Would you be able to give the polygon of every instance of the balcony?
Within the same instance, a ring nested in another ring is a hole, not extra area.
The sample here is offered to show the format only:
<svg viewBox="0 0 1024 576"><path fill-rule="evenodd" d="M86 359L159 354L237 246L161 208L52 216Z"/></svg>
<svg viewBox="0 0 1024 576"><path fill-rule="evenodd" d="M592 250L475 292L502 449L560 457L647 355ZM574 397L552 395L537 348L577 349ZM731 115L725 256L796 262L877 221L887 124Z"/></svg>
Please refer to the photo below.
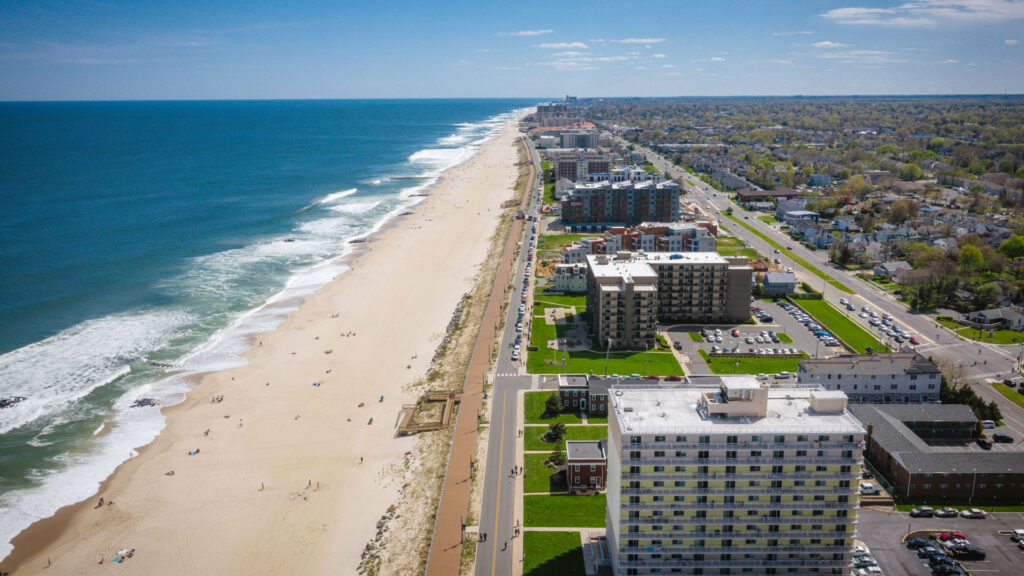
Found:
<svg viewBox="0 0 1024 576"><path fill-rule="evenodd" d="M637 450L684 450L688 449L699 450L759 450L800 449L804 450L833 449L863 449L865 446L864 442L845 442L831 441L827 442L809 441L789 441L781 443L776 443L771 441L730 443L722 442L711 442L707 443L666 441L664 442L652 442L636 443L622 442L621 447L622 451Z"/></svg>
<svg viewBox="0 0 1024 576"><path fill-rule="evenodd" d="M688 480L747 480L770 481L774 480L781 481L807 480L836 481L850 480L856 477L852 473L824 472L809 471L804 473L773 473L769 471L759 472L716 473L680 472L666 472L631 473L627 470L623 470L621 476L623 482L645 480L661 480L665 481ZM793 487L798 489L803 487Z"/></svg>
<svg viewBox="0 0 1024 576"><path fill-rule="evenodd" d="M694 510L816 510L853 510L858 503L854 500L845 503L837 502L808 501L796 502L766 502L762 501L754 502L749 501L728 503L724 502L653 502L634 504L625 504L621 506L623 510L636 511ZM662 516L661 518L675 518L672 516ZM749 518L758 518L758 516L753 516Z"/></svg>
<svg viewBox="0 0 1024 576"><path fill-rule="evenodd" d="M785 488L751 487L726 488L722 487L716 488L669 487L659 488L635 488L621 487L622 496L640 496L644 495L653 496L658 495L662 496L725 495L743 496L750 495L793 495L797 494L806 496L811 495L845 495L852 496L857 494L858 489L855 485L847 488L821 486L823 487L810 486L800 487L797 493L797 487Z"/></svg>
<svg viewBox="0 0 1024 576"><path fill-rule="evenodd" d="M658 457L622 458L623 468L630 465L637 466L680 465L703 466L725 465L740 466L806 465L845 465L858 467L860 463L860 457L843 458L810 456L800 457L768 458L764 457L756 458L749 457L743 458L709 458L703 459L695 457L676 457L672 456Z"/></svg>
<svg viewBox="0 0 1024 576"><path fill-rule="evenodd" d="M816 524L831 525L841 524L850 526L849 532L853 532L857 522L849 517L823 516L781 516L777 517L757 516L755 517L737 517L729 518L719 517L709 518L667 517L653 518L620 518L620 525L651 526L658 525L667 527L672 526L690 526L705 525L724 526L751 525L766 526L775 525L782 526Z"/></svg>

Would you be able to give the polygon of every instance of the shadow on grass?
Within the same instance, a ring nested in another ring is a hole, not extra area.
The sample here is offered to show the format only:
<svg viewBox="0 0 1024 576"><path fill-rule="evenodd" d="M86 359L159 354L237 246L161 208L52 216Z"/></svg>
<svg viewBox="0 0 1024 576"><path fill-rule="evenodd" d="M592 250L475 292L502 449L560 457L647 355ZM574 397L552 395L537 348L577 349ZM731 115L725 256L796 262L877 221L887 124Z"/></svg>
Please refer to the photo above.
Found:
<svg viewBox="0 0 1024 576"><path fill-rule="evenodd" d="M583 551L579 535L574 532L561 533L557 532L527 532L525 543L525 560L523 568L523 576L554 576L581 575L585 574Z"/></svg>

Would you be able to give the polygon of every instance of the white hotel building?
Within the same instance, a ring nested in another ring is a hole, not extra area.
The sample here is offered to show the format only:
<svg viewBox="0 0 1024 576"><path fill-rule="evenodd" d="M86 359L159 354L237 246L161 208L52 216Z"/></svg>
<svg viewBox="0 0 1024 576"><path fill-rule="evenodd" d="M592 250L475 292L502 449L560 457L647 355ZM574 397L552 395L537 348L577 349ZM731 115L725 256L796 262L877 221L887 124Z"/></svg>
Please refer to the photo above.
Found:
<svg viewBox="0 0 1024 576"><path fill-rule="evenodd" d="M743 574L848 574L855 530L859 472L865 431L846 409L846 397L842 392L811 388L767 388L750 376L722 376L717 383L673 388L613 388L610 395L607 488L607 537L615 575L678 574L700 575Z"/></svg>

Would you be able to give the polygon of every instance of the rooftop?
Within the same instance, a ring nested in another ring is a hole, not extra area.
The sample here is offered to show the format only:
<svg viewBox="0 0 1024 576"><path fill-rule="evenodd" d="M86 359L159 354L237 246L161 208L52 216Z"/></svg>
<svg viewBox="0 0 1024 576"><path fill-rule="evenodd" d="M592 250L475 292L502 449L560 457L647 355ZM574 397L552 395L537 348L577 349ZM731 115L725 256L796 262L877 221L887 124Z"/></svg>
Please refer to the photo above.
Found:
<svg viewBox="0 0 1024 576"><path fill-rule="evenodd" d="M621 431L625 435L684 432L691 433L724 434L733 433L760 434L804 432L838 434L863 434L864 430L848 411L819 413L811 408L811 393L821 394L821 390L812 388L767 388L767 415L763 417L710 415L697 409L706 392L714 394L724 386L729 389L760 389L762 385L749 375L721 377L721 386L698 385L672 389L612 388L612 408Z"/></svg>
<svg viewBox="0 0 1024 576"><path fill-rule="evenodd" d="M606 440L592 441L570 441L566 440L566 456L568 460L606 460Z"/></svg>
<svg viewBox="0 0 1024 576"><path fill-rule="evenodd" d="M926 358L915 352L905 353L879 354L868 356L839 357L824 359L806 359L801 361L799 377L813 376L809 371L821 374L834 373L853 373L859 376L901 373L910 374L937 374L941 371Z"/></svg>
<svg viewBox="0 0 1024 576"><path fill-rule="evenodd" d="M865 426L872 425L871 438L911 473L970 473L974 472L993 473L1024 473L1024 461L1021 451L1009 454L977 451L965 446L962 451L951 451L947 445L941 450L932 447L907 426L905 422L925 423L931 421L976 423L977 419L969 407L962 405L876 405L860 404L850 406L851 413Z"/></svg>

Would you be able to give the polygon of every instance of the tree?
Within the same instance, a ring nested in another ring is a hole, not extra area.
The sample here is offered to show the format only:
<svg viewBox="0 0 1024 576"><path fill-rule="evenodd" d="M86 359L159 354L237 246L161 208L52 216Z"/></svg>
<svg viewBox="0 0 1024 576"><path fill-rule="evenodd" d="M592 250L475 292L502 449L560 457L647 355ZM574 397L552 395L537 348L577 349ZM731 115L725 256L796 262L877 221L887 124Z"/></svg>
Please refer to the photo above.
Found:
<svg viewBox="0 0 1024 576"><path fill-rule="evenodd" d="M924 176L923 172L916 164L909 163L902 166L899 171L899 176L901 180L910 181L921 180Z"/></svg>
<svg viewBox="0 0 1024 576"><path fill-rule="evenodd" d="M546 399L545 406L544 416L554 416L560 414L563 410L563 406L559 393L553 393Z"/></svg>
<svg viewBox="0 0 1024 576"><path fill-rule="evenodd" d="M873 190L873 186L861 175L858 174L845 181L841 187L840 185L839 192L842 194L860 198L865 196Z"/></svg>
<svg viewBox="0 0 1024 576"><path fill-rule="evenodd" d="M984 310L989 308L996 303L999 294L997 286L993 283L989 283L975 288L972 305L975 310Z"/></svg>
<svg viewBox="0 0 1024 576"><path fill-rule="evenodd" d="M1002 254L1011 259L1014 259L1024 257L1024 237L1014 234L1000 245L999 250Z"/></svg>
<svg viewBox="0 0 1024 576"><path fill-rule="evenodd" d="M983 262L982 254L979 248L973 245L969 244L960 248L958 263L961 269L966 272L972 272L977 270Z"/></svg>
<svg viewBox="0 0 1024 576"><path fill-rule="evenodd" d="M556 466L560 466L565 464L566 460L566 455L563 449L559 447L550 454L549 461L550 463Z"/></svg>
<svg viewBox="0 0 1024 576"><path fill-rule="evenodd" d="M564 438L566 429L565 424L560 422L556 422L549 425L549 428L547 432L547 436L549 440L553 442L561 440Z"/></svg>

